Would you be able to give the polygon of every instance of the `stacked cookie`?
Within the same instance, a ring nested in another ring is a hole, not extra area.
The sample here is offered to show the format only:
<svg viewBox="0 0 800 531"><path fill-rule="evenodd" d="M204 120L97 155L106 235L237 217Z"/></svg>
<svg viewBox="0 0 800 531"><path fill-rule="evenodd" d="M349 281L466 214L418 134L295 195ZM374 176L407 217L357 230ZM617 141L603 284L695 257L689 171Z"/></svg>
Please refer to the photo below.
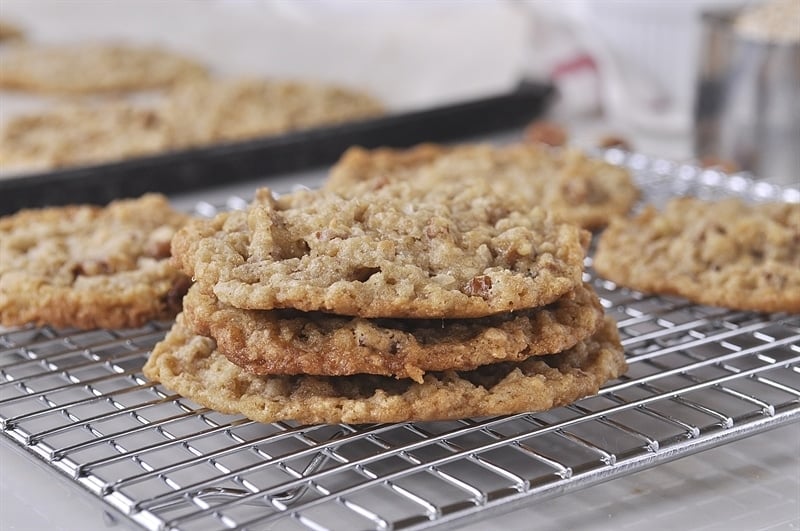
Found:
<svg viewBox="0 0 800 531"><path fill-rule="evenodd" d="M488 183L442 186L435 201L408 201L407 183L397 182L350 199L329 191L300 191L277 198L267 189L259 190L248 210L222 213L213 219L191 222L172 241L173 262L195 280L173 329L153 351L144 371L148 377L208 407L265 422L291 419L306 423L335 422L363 423L445 419L540 410L558 406L596 392L602 383L621 374L626 367L615 324L606 318L593 290L582 282L583 260L589 234L576 226L559 222L539 208L516 210L492 192Z"/></svg>

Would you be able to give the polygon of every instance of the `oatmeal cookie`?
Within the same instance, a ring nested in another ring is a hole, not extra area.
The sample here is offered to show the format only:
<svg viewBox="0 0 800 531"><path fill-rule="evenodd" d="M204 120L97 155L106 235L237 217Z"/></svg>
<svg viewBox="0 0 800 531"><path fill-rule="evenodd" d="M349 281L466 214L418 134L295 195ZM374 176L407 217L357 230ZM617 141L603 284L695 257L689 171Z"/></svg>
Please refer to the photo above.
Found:
<svg viewBox="0 0 800 531"><path fill-rule="evenodd" d="M155 153L167 149L171 142L171 130L162 113L154 108L139 107L123 103L106 103L91 105L74 105L55 108L13 118L0 130L0 168L5 172L42 170L66 166L86 165Z"/></svg>
<svg viewBox="0 0 800 531"><path fill-rule="evenodd" d="M289 308L371 318L471 318L541 306L554 301L580 285L588 233L572 225L554 222L543 209L511 210L485 186L450 186L447 201L409 202L386 190L347 200L330 192L300 191L274 199L269 189L261 189L247 212L222 213L215 218L190 224L176 235L172 247L176 265L203 285L210 287L221 301L242 309Z"/></svg>
<svg viewBox="0 0 800 531"><path fill-rule="evenodd" d="M207 76L206 69L199 64L178 54L155 47L138 47L110 44L85 43L64 45L20 45L3 52L0 62L0 88L32 92L75 94L130 91L163 88L183 80Z"/></svg>
<svg viewBox="0 0 800 531"><path fill-rule="evenodd" d="M104 208L95 206L72 206L23 211L0 219L0 323L5 326L21 325L29 322L64 327L92 328L99 327L115 328L141 325L148 320L174 317L181 307L181 299L189 284L189 279L169 265L169 243L173 233L186 221L187 216L173 211L163 196L152 194L137 199L116 201Z"/></svg>
<svg viewBox="0 0 800 531"><path fill-rule="evenodd" d="M300 312L293 310L241 310L222 303L203 291L199 285L194 285L184 299L184 319L194 332L215 339L218 350L234 363L254 374L302 374L323 375L378 374L421 381L425 371L470 370L482 365L504 361L521 361L531 356L558 353L587 338L596 330L603 317L603 309L591 286L585 285L548 306L477 319L368 319L338 316L319 312Z"/></svg>
<svg viewBox="0 0 800 531"><path fill-rule="evenodd" d="M747 204L735 198L712 202L687 197L672 200L661 213L651 205L635 218L613 222L599 240L594 265L599 274L621 285L648 292L681 295L697 303L744 310L800 312L800 204L781 203Z"/></svg>
<svg viewBox="0 0 800 531"><path fill-rule="evenodd" d="M566 221L591 229L604 227L612 217L626 214L638 197L639 192L627 170L588 156L578 149L554 150L541 145L517 144L501 147L478 144L468 144L452 147L429 144L423 144L410 149L379 148L371 151L356 147L347 151L331 170L323 188L351 197L382 187L391 182L404 181L410 184L416 197L423 197L436 192L444 184L457 182L465 184L477 181L488 182L496 192L517 205L542 206Z"/></svg>
<svg viewBox="0 0 800 531"><path fill-rule="evenodd" d="M447 371L426 374L423 382L373 375L335 376L257 376L243 370L218 352L212 339L192 334L180 314L175 324L164 340L156 345L143 371L147 377L204 406L229 414L240 413L258 422L271 422L290 419L305 423L370 423L441 420L544 410L564 405L585 396L597 393L603 383L622 374L626 365L615 323L608 318L593 336L561 354L531 357L520 363L496 363L465 372Z"/></svg>
<svg viewBox="0 0 800 531"><path fill-rule="evenodd" d="M241 80L201 81L184 84L172 91L166 107L171 121L175 124L176 140L180 145L194 145L214 142L235 141L376 116L384 113L383 107L375 98L361 91L336 86L289 81L240 79Z"/></svg>

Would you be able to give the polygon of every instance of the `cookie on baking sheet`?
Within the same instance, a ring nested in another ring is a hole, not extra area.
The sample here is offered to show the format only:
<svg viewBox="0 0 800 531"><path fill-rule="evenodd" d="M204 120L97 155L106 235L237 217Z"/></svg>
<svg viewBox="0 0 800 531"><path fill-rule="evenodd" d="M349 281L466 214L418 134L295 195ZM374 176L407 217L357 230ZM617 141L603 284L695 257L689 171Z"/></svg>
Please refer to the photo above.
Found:
<svg viewBox="0 0 800 531"><path fill-rule="evenodd" d="M0 219L0 324L10 326L32 323L88 329L98 327L116 328L140 325L151 319L172 318L181 308L181 299L189 285L189 279L169 264L169 242L175 231L187 221L187 216L173 211L164 196L149 194L137 199L115 201L106 207L88 206L72 206L22 211Z"/></svg>
<svg viewBox="0 0 800 531"><path fill-rule="evenodd" d="M269 80L240 79L236 80L206 80L183 84L172 91L166 107L172 121L175 125L177 142L182 145L192 145L245 139L377 116L385 112L382 104L366 92L337 86L304 82Z"/></svg>
<svg viewBox="0 0 800 531"><path fill-rule="evenodd" d="M324 188L351 197L396 181L410 182L417 197L435 193L442 184L455 182L466 183L476 180L489 181L496 192L511 201L522 202L530 206L538 205L550 210L563 219L590 229L602 227L613 217L626 214L639 196L639 192L627 170L591 157L576 149L556 150L533 144L517 144L500 147L483 144L467 144L453 147L430 144L423 144L409 149L382 148L371 150L355 147L347 151L331 170Z"/></svg>
<svg viewBox="0 0 800 531"><path fill-rule="evenodd" d="M386 190L347 200L331 192L301 191L274 198L268 188L260 189L247 212L221 213L215 219L193 222L176 234L172 248L176 265L209 289L223 302L242 309L290 308L364 317L425 318L471 318L541 306L552 302L580 285L588 233L571 224L555 222L543 209L510 210L504 199L492 194L488 184L471 186L450 186L446 201L409 202Z"/></svg>
<svg viewBox="0 0 800 531"><path fill-rule="evenodd" d="M7 42L12 42L19 41L24 39L24 33L22 29L11 23L7 21L0 20L0 42L6 43Z"/></svg>
<svg viewBox="0 0 800 531"><path fill-rule="evenodd" d="M476 319L368 319L338 316L319 312L300 312L293 310L241 310L220 302L211 294L204 293L200 285L195 284L184 299L184 319L194 332L215 339L218 349L232 362L255 374L310 374L323 375L378 374L421 381L425 371L470 370L482 365L504 361L521 361L531 356L558 353L587 338L596 330L603 318L603 309L592 287L584 285L548 306Z"/></svg>
<svg viewBox="0 0 800 531"><path fill-rule="evenodd" d="M79 44L41 45L20 45L3 51L0 61L0 88L32 92L75 94L134 91L169 87L179 81L207 76L206 68L198 63L179 54L156 47L139 47L117 44L83 43Z"/></svg>
<svg viewBox="0 0 800 531"><path fill-rule="evenodd" d="M370 423L441 420L545 410L563 405L597 392L603 383L622 374L627 366L615 323L608 318L593 336L562 353L549 356L535 356L519 363L496 363L465 372L447 371L426 374L423 382L372 375L336 376L257 376L243 370L216 351L214 340L193 334L180 314L175 324L164 340L156 345L144 369L144 374L165 387L204 406L229 414L240 413L258 422L294 420L304 423Z"/></svg>
<svg viewBox="0 0 800 531"><path fill-rule="evenodd" d="M18 171L25 172L68 166L86 165L155 153L170 148L171 130L162 113L154 108L149 108L122 103L93 104L65 106L12 118L0 130L0 169L5 173Z"/></svg>
<svg viewBox="0 0 800 531"><path fill-rule="evenodd" d="M600 275L621 285L648 292L680 295L698 303L744 310L800 312L800 204L780 203L748 204L736 199L729 199L712 202L686 197L671 200L662 212L651 205L635 218L613 222L601 236L594 259L594 267Z"/></svg>

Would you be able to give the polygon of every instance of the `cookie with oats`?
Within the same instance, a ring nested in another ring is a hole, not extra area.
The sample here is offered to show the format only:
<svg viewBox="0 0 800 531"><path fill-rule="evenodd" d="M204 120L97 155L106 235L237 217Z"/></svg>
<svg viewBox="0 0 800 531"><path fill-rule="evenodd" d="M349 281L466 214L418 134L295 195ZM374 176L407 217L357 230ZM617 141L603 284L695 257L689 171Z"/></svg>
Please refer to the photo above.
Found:
<svg viewBox="0 0 800 531"><path fill-rule="evenodd" d="M553 212L562 219L592 230L604 226L614 217L626 214L640 195L627 169L590 157L578 149L555 149L533 144L516 144L498 147L485 144L468 144L453 146L423 144L409 149L382 148L371 150L356 147L349 149L332 168L323 188L351 197L382 187L391 182L404 181L410 184L416 198L435 193L442 185L456 182L464 184L476 181L489 182L494 190L511 202L531 206L541 206Z"/></svg>
<svg viewBox="0 0 800 531"><path fill-rule="evenodd" d="M556 222L542 209L509 210L504 199L493 194L487 186L451 186L440 192L441 202L408 202L387 189L347 200L331 192L299 191L275 199L269 189L260 189L247 212L222 213L213 219L194 222L176 234L172 247L176 265L203 285L208 286L221 301L239 308L265 310L283 308L365 317L420 318L471 318L541 306L552 302L581 285L584 253L590 235L573 225Z"/></svg>
<svg viewBox="0 0 800 531"><path fill-rule="evenodd" d="M161 112L156 109L122 103L104 103L65 106L12 118L0 131L0 167L4 172L41 170L67 166L78 166L151 154L168 149L171 143L171 129Z"/></svg>
<svg viewBox="0 0 800 531"><path fill-rule="evenodd" d="M603 309L592 287L584 285L548 306L476 319L367 319L314 312L299 312L295 310L241 310L220 302L211 294L205 293L199 285L194 285L184 299L184 319L194 332L215 339L218 350L234 363L254 374L308 374L323 375L378 374L422 381L425 372L447 370L470 370L482 365L504 361L521 361L531 356L558 353L587 338L596 330L603 318Z"/></svg>
<svg viewBox="0 0 800 531"><path fill-rule="evenodd" d="M193 145L246 139L377 116L385 112L382 104L372 96L362 91L338 86L306 82L250 79L231 80L205 80L183 84L172 91L166 105L166 110L175 126L176 140L180 145Z"/></svg>
<svg viewBox="0 0 800 531"><path fill-rule="evenodd" d="M164 340L156 345L144 368L144 374L165 387L204 406L229 414L242 414L258 422L294 420L304 423L370 423L441 420L545 410L570 403L580 398L597 393L602 384L621 375L627 369L615 322L607 318L594 335L566 351L551 356L535 356L518 363L506 362L486 365L472 371L445 371L426 374L422 383L376 375L330 376L257 376L238 367L218 352L212 339L192 334L181 314Z"/></svg>
<svg viewBox="0 0 800 531"><path fill-rule="evenodd" d="M169 242L175 231L186 222L187 216L172 210L164 196L150 194L137 199L116 201L105 207L82 205L22 211L0 219L0 323L6 327L29 323L86 329L100 327L115 328L137 326L149 320L174 317L181 310L181 299L189 285L189 279L169 264Z"/></svg>
<svg viewBox="0 0 800 531"><path fill-rule="evenodd" d="M77 44L43 45L19 45L4 51L0 59L0 88L31 92L70 94L81 94L119 92L165 88L184 80L207 76L206 68L198 63L179 54L156 47L137 47L119 44L81 43Z"/></svg>
<svg viewBox="0 0 800 531"><path fill-rule="evenodd" d="M599 240L593 265L600 275L621 285L646 292L681 295L697 303L743 310L800 312L800 204L782 203L747 204L735 198L711 202L688 197L671 200L661 212L651 205L635 218L615 221L608 227Z"/></svg>

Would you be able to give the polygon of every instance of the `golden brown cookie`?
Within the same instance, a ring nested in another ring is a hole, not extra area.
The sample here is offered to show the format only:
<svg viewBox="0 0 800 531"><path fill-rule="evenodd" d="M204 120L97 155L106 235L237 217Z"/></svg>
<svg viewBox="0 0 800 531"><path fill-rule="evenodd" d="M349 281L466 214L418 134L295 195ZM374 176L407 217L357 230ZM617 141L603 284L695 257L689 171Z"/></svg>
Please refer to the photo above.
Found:
<svg viewBox="0 0 800 531"><path fill-rule="evenodd" d="M370 423L441 420L545 410L563 405L597 392L603 383L622 374L626 365L615 323L608 318L593 336L565 352L550 356L536 356L519 363L496 363L465 372L447 371L426 374L422 383L373 375L337 376L257 376L245 371L216 352L214 340L192 334L180 314L175 324L164 340L156 345L144 369L145 376L204 406L229 414L240 413L258 422L294 420L304 423Z"/></svg>
<svg viewBox="0 0 800 531"><path fill-rule="evenodd" d="M0 88L32 92L79 94L117 92L164 88L184 80L207 76L206 69L195 61L157 47L138 47L113 44L83 43L78 44L44 45L20 45L3 52L0 62Z"/></svg>
<svg viewBox="0 0 800 531"><path fill-rule="evenodd" d="M400 180L409 183L413 190L412 198L435 194L443 184L454 183L488 182L494 191L516 206L541 206L551 211L562 219L592 229L605 226L612 217L626 214L638 197L639 192L627 170L588 156L577 149L554 150L537 144L517 144L501 147L479 144L467 144L453 147L423 144L410 149L379 148L371 151L356 147L347 151L331 170L324 188L350 198Z"/></svg>
<svg viewBox="0 0 800 531"><path fill-rule="evenodd" d="M292 310L241 310L220 302L211 294L204 293L200 285L194 285L184 299L184 319L194 332L215 339L218 350L234 363L254 374L302 374L323 375L378 374L421 381L425 372L447 370L471 370L481 365L503 361L521 361L533 355L546 355L564 351L594 333L603 318L603 309L592 288L586 284L548 306L477 319L417 319L409 320L352 318L317 312L300 312Z"/></svg>
<svg viewBox="0 0 800 531"><path fill-rule="evenodd" d="M175 231L186 222L188 216L173 211L163 196L152 194L137 199L115 201L106 207L78 206L25 210L0 219L0 324L10 326L32 323L85 329L99 327L115 328L137 326L151 319L171 318L180 310L182 297L189 285L189 279L169 265L169 242Z"/></svg>
<svg viewBox="0 0 800 531"><path fill-rule="evenodd" d="M124 103L104 103L66 106L12 118L0 131L0 168L3 172L43 170L59 167L93 164L155 153L167 149L171 142L171 129L161 112L154 108L139 107Z"/></svg>
<svg viewBox="0 0 800 531"><path fill-rule="evenodd" d="M202 81L183 84L172 91L167 107L171 120L175 125L177 142L182 145L198 145L215 142L233 141L283 133L296 130L372 117L383 114L385 109L373 96L361 91L330 85L288 81L245 79L234 80Z"/></svg>
<svg viewBox="0 0 800 531"><path fill-rule="evenodd" d="M779 203L747 204L735 198L712 202L687 197L672 200L661 213L651 205L635 218L613 222L601 236L594 259L594 267L600 275L621 285L648 292L681 295L697 303L746 310L800 312L800 204Z"/></svg>
<svg viewBox="0 0 800 531"><path fill-rule="evenodd" d="M195 221L177 234L172 247L176 265L200 283L210 288L221 301L242 309L289 308L363 317L426 318L460 318L477 317L541 306L554 301L580 285L588 233L572 225L555 222L542 209L512 210L485 185L450 186L446 201L408 202L387 189L347 200L329 192L300 191L274 199L269 189L260 189L247 212L222 213L212 220Z"/></svg>

